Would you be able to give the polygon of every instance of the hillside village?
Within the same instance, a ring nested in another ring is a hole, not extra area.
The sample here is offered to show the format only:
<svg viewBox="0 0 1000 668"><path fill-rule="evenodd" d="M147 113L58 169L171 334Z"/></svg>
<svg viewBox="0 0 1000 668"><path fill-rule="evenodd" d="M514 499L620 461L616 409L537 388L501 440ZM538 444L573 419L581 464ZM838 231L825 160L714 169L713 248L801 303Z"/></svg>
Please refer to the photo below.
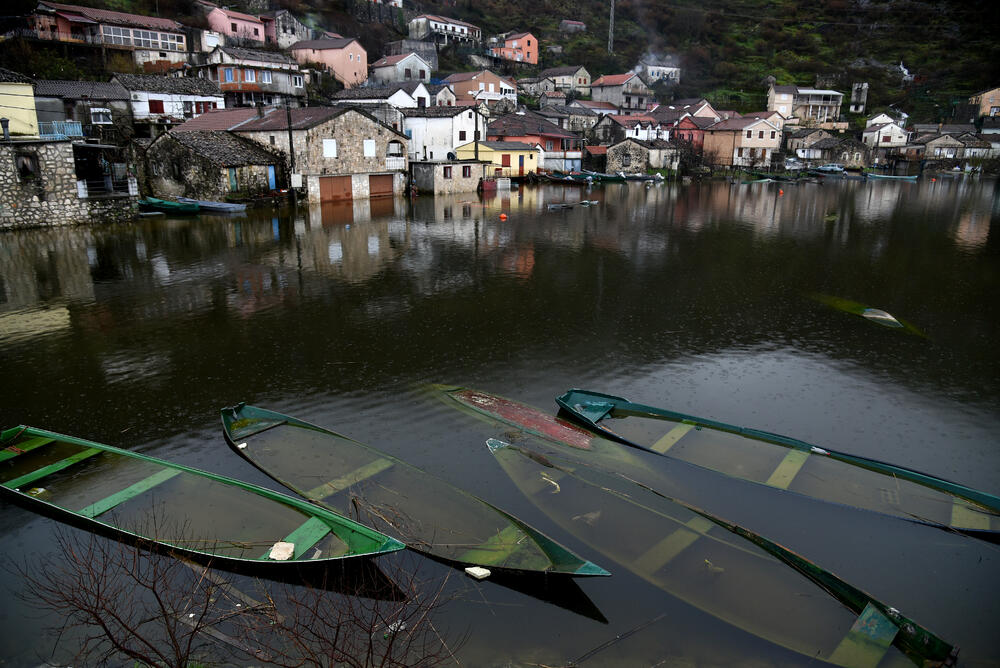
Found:
<svg viewBox="0 0 1000 668"><path fill-rule="evenodd" d="M541 52L560 48L519 29L491 36L472 23L436 14L417 14L406 23L407 36L370 55L357 37L309 26L287 9L248 13L197 0L201 26L184 25L171 19L44 1L8 29L3 39L59 46L66 52L128 65L98 81L37 80L14 70L0 70L2 116L0 228L131 217L139 196L239 201L284 197L290 190L308 204L413 193L454 193L496 187L496 179L529 179L559 171L694 176L739 170L767 171L808 168L830 163L857 170L981 169L1000 155L1000 88L970 94L954 124L913 125L899 109L867 109L868 83L856 81L848 92L835 90L819 77L812 88L766 80L767 108L749 113L717 108L704 98L670 99L684 72L674 59L647 54L628 72L592 72L582 66L539 67ZM439 58L442 47L456 47L466 65L463 71L441 72ZM567 16L558 26L566 35L588 30L586 25ZM846 120L847 113L867 118L861 131Z"/></svg>

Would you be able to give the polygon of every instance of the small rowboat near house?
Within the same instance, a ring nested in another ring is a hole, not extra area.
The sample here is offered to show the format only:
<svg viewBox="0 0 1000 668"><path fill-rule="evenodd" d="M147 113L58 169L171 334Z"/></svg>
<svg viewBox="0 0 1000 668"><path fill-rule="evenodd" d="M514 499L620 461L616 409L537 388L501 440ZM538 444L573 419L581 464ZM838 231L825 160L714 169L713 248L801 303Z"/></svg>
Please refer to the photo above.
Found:
<svg viewBox="0 0 1000 668"><path fill-rule="evenodd" d="M21 426L3 431L0 440L0 490L30 508L97 531L203 561L270 572L288 568L289 564L328 566L343 559L384 554L405 548L402 543L367 527L302 500L233 479L126 450L31 427Z"/></svg>
<svg viewBox="0 0 1000 668"><path fill-rule="evenodd" d="M678 459L731 476L820 499L958 531L1000 543L1000 497L934 476L870 458L820 447L789 437L634 403L622 397L585 390L573 389L556 398L557 404L578 423L609 439L649 452Z"/></svg>
<svg viewBox="0 0 1000 668"><path fill-rule="evenodd" d="M395 536L412 549L438 559L490 569L582 576L605 576L611 573L575 554L509 514L492 505L394 457L336 433L283 414L242 404L221 410L225 436L232 449L276 481L314 503Z"/></svg>
<svg viewBox="0 0 1000 668"><path fill-rule="evenodd" d="M246 211L246 204L206 200L199 200L183 197L178 197L178 202L189 204L194 204L198 206L200 210L212 213L234 213Z"/></svg>
<svg viewBox="0 0 1000 668"><path fill-rule="evenodd" d="M138 201L140 209L148 211L160 211L165 213L184 214L198 214L200 210L199 204L186 202L177 202L151 197L147 197Z"/></svg>

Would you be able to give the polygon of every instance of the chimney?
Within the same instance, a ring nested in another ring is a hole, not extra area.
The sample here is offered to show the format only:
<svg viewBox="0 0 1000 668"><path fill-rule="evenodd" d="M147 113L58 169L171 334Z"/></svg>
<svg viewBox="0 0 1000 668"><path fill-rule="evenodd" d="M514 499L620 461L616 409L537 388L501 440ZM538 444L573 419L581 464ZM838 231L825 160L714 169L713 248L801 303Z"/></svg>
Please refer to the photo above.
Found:
<svg viewBox="0 0 1000 668"><path fill-rule="evenodd" d="M0 126L2 126L3 141L8 142L10 141L9 128L9 118L0 118Z"/></svg>

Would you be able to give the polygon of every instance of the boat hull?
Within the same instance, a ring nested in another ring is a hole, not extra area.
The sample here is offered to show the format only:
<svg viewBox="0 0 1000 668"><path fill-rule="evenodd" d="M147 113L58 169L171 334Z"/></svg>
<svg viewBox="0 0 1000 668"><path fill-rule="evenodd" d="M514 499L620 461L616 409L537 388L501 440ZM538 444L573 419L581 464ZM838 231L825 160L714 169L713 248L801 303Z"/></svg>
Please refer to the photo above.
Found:
<svg viewBox="0 0 1000 668"><path fill-rule="evenodd" d="M178 202L186 204L193 204L199 207L200 210L213 213L231 213L242 212L246 210L246 204L233 203L217 201L199 200L182 197L178 197Z"/></svg>
<svg viewBox="0 0 1000 668"><path fill-rule="evenodd" d="M125 450L23 425L3 432L0 448L0 489L27 507L94 530L202 561L255 570L273 571L295 565L325 566L353 557L365 557L403 549L403 543L301 500L232 479Z"/></svg>
<svg viewBox="0 0 1000 668"><path fill-rule="evenodd" d="M279 413L241 404L221 411L227 441L235 451L277 482L315 503L400 539L409 547L439 560L508 571L558 573L576 576L610 575L607 571L578 556L504 511L396 458L334 432Z"/></svg>
<svg viewBox="0 0 1000 668"><path fill-rule="evenodd" d="M157 211L161 211L165 213L186 214L192 215L199 213L200 207L196 204L181 202L174 202L150 197L139 200L138 203L141 209Z"/></svg>

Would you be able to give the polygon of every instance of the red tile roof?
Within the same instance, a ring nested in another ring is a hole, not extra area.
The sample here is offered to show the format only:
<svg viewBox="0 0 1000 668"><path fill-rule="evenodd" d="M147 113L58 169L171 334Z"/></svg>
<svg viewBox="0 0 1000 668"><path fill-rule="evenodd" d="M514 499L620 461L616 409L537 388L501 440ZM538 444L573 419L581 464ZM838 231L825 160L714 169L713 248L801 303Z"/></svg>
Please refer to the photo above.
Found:
<svg viewBox="0 0 1000 668"><path fill-rule="evenodd" d="M208 130L228 130L257 117L257 109L252 107L241 107L243 108L221 109L209 111L174 128L172 132ZM273 111L274 107L263 110L267 113Z"/></svg>
<svg viewBox="0 0 1000 668"><path fill-rule="evenodd" d="M49 8L59 11L72 12L99 23L179 32L182 28L181 24L171 19L146 16L115 11L43 1L39 3L39 8Z"/></svg>
<svg viewBox="0 0 1000 668"><path fill-rule="evenodd" d="M614 86L621 85L637 75L634 73L629 72L629 73L614 75L603 75L592 82L591 86Z"/></svg>
<svg viewBox="0 0 1000 668"><path fill-rule="evenodd" d="M259 17L239 12L234 11L224 8L219 8L226 16L252 22L263 23Z"/></svg>

